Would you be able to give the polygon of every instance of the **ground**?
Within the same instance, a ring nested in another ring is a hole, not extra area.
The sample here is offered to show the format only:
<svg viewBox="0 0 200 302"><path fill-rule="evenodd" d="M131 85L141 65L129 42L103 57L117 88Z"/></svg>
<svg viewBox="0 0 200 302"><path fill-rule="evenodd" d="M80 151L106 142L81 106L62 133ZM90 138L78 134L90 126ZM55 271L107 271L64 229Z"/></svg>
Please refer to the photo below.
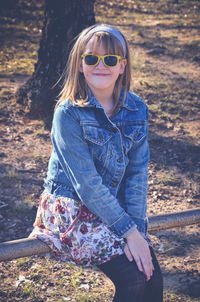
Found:
<svg viewBox="0 0 200 302"><path fill-rule="evenodd" d="M130 44L133 72L132 90L146 101L150 110L149 137L151 156L149 171L148 214L153 215L179 211L200 207L200 149L199 145L200 137L200 36L200 1L171 0L151 1L128 0L102 1L98 0L95 4L96 21L109 23L118 27L128 38ZM0 222L0 242L27 237L31 231L37 209L38 199L43 189L43 183L51 150L50 133L42 120L28 118L24 109L15 103L14 94L17 88L25 82L34 70L42 25L42 1L31 1L31 4L21 0L17 11L11 10L1 14L1 37L0 56L2 63L0 73L1 146ZM0 263L0 301L112 301L113 287L109 280L95 268L87 269L56 261L47 255L19 259ZM199 224L190 226L151 233L152 242L159 260L164 277L165 301L200 301L200 245Z"/></svg>

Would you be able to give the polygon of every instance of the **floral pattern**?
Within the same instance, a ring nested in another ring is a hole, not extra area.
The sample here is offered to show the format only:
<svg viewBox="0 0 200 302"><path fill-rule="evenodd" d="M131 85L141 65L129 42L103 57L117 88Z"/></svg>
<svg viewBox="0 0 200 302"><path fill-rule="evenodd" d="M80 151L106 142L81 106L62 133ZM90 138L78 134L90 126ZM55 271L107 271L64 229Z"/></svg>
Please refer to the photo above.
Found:
<svg viewBox="0 0 200 302"><path fill-rule="evenodd" d="M95 214L91 213L87 207L79 202L73 199L65 197L56 197L44 191L40 198L39 205L33 231L32 232L29 237L36 237L49 245L53 252L54 256L58 259L65 261L70 261L73 263L89 266L90 265L98 265L108 261L117 256L123 253L123 250L125 243L124 239L121 239L114 235L102 222Z"/></svg>

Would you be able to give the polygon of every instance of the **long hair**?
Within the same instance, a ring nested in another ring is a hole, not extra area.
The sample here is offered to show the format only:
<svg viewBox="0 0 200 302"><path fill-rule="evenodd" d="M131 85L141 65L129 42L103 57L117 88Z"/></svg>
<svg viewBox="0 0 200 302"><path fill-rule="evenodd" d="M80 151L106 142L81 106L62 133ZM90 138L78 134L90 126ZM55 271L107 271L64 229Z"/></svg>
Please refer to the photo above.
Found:
<svg viewBox="0 0 200 302"><path fill-rule="evenodd" d="M65 76L64 84L58 99L57 105L61 102L66 99L70 100L74 104L83 107L87 104L88 100L88 87L83 74L79 70L81 62L81 55L83 54L87 44L91 37L95 37L94 43L94 47L93 51L97 50L99 44L102 42L106 52L110 54L115 54L124 57L122 45L116 37L111 34L107 32L97 32L91 35L86 35L90 30L99 25L94 25L82 31L78 37L70 53L64 74ZM119 103L120 96L122 88L124 89L124 94L122 102L123 103L126 97L126 93L130 87L131 77L131 73L130 54L128 44L124 36L123 35L126 45L126 57L127 63L125 67L124 73L119 76L116 82L113 93L113 98L115 102L115 107L113 111L118 107Z"/></svg>

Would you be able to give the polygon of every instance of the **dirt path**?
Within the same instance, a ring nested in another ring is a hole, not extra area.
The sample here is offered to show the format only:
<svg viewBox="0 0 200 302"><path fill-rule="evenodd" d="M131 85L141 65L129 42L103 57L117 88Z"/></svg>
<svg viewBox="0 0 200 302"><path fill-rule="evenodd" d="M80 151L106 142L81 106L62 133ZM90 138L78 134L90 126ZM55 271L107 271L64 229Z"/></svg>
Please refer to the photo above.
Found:
<svg viewBox="0 0 200 302"><path fill-rule="evenodd" d="M115 1L97 1L95 6L97 22L106 22L118 26L128 36L132 51L133 79L132 89L147 101L150 111L150 127L149 139L151 151L151 159L149 169L149 215L171 212L200 207L200 143L200 38L199 1L140 1ZM28 236L32 228L39 196L42 191L43 180L46 174L48 159L51 151L50 134L42 121L27 119L23 108L15 104L13 96L15 91L27 78L31 74L36 57L38 44L41 32L41 7L36 0L36 8L25 6L21 0L21 16L10 15L1 17L1 24L4 34L0 35L2 40L0 52L2 63L0 74L1 145L0 158L1 179L0 190L0 241L12 240ZM111 301L113 290L112 284L96 269L85 269L36 256L7 262L0 264L0 301ZM161 264L165 285L165 301L200 301L200 245L199 224L182 228L159 232L152 234L152 241ZM104 14L109 10L109 16ZM31 14L33 18L27 18Z"/></svg>

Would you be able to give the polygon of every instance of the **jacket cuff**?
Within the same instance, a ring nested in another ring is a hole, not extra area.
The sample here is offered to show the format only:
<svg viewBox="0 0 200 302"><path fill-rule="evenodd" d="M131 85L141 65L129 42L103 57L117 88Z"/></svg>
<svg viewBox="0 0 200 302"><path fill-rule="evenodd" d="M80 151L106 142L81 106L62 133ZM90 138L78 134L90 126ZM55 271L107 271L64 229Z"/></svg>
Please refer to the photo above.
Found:
<svg viewBox="0 0 200 302"><path fill-rule="evenodd" d="M130 234L136 229L137 229L137 225L135 223L128 231L124 233L122 237L125 238Z"/></svg>
<svg viewBox="0 0 200 302"><path fill-rule="evenodd" d="M132 218L126 213L124 215L119 218L116 222L109 226L109 229L119 237L122 238L124 238L132 232L137 228L137 226Z"/></svg>

